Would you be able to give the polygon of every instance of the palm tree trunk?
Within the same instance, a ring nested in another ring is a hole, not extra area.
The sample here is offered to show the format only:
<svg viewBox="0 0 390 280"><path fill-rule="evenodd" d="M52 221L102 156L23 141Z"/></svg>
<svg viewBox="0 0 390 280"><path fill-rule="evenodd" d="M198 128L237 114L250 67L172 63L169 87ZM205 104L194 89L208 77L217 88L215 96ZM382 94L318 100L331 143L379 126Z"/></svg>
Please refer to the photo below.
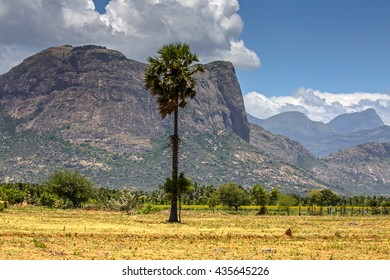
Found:
<svg viewBox="0 0 390 280"><path fill-rule="evenodd" d="M180 108L176 107L174 113L174 133L172 139L172 179L174 186L173 185L171 204L171 210L169 220L170 223L175 223L179 222L178 215L178 160L179 146L178 123L178 109Z"/></svg>

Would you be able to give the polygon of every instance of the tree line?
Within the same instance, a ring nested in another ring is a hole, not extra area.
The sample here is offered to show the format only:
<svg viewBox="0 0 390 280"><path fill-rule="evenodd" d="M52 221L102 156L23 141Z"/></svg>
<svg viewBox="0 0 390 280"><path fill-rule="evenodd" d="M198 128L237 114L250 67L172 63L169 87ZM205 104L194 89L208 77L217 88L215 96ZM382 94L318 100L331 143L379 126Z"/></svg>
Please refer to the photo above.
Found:
<svg viewBox="0 0 390 280"><path fill-rule="evenodd" d="M16 183L0 183L0 210L2 211L10 205L21 204L43 206L54 208L74 208L99 209L131 212L138 211L150 213L156 205L171 205L173 180L169 178L157 189L152 191L134 190L126 188L120 190L100 187L96 187L93 182L78 172L64 170L55 172L42 184ZM207 205L211 210L221 205L229 209L238 211L243 206L256 206L259 214L267 214L267 207L276 206L287 211L294 206L338 207L353 206L378 208L379 207L390 207L390 197L378 196L354 196L350 197L340 196L329 189L313 190L306 194L284 194L276 187L268 191L264 185L255 185L247 189L236 183L225 183L216 187L212 185L205 186L193 183L181 173L178 177L176 189L178 200L178 207L179 213L182 205ZM180 220L180 213L178 218Z"/></svg>

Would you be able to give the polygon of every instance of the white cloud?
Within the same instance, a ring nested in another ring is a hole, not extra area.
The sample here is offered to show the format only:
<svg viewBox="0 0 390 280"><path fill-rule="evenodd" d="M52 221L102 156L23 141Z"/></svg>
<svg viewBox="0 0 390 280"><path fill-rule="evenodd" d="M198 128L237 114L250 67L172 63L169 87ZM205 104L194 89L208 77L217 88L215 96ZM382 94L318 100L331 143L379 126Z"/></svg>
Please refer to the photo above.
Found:
<svg viewBox="0 0 390 280"><path fill-rule="evenodd" d="M317 90L300 88L291 96L278 96L268 97L263 94L256 92L250 92L244 96L245 107L248 113L259 118L264 119L279 113L289 111L298 111L306 114L310 119L318 121L327 122L339 115L345 113L359 112L371 108L375 109L379 115L386 124L390 125L390 94L380 93L335 93L321 92Z"/></svg>
<svg viewBox="0 0 390 280"><path fill-rule="evenodd" d="M0 50L7 49L1 56L7 63L0 63L0 73L7 72L12 63L20 62L20 53L30 55L39 50L52 46L66 44L78 45L87 44L94 44L106 46L120 51L130 58L145 61L148 56L155 54L156 50L164 44L179 41L190 43L193 52L197 53L202 62L208 62L212 60L231 60L237 68L259 67L260 60L256 53L246 47L243 41L238 39L243 27L243 23L238 13L239 5L238 0L111 0L106 7L106 14L101 15L94 10L93 0L0 0Z"/></svg>

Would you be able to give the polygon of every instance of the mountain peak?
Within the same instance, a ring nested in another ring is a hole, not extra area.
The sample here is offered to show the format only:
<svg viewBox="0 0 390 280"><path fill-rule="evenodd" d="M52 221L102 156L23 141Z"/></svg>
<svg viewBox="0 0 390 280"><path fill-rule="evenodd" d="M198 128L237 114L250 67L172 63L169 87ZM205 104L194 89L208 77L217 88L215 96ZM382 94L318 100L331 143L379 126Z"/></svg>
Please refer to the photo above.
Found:
<svg viewBox="0 0 390 280"><path fill-rule="evenodd" d="M272 132L273 133L281 134L286 136L293 140L301 142L308 137L311 139L316 138L318 134L325 135L329 135L333 134L330 128L325 125L324 123L310 120L305 114L297 111L289 111L278 114L260 122L259 125Z"/></svg>
<svg viewBox="0 0 390 280"><path fill-rule="evenodd" d="M329 124L333 129L337 133L344 135L354 132L362 130L370 130L375 129L384 125L383 121L379 116L374 109L371 108L361 112L349 113L340 115L333 119Z"/></svg>

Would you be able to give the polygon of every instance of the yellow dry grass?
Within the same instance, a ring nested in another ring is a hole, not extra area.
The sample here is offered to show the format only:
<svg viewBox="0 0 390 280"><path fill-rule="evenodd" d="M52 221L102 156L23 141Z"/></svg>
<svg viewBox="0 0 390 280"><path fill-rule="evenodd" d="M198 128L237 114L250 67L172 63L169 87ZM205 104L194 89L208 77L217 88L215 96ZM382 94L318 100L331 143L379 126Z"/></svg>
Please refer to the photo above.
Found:
<svg viewBox="0 0 390 280"><path fill-rule="evenodd" d="M123 213L98 211L74 210L52 210L36 207L14 207L0 214L0 259L15 259L19 260L40 259L98 259L102 260L113 259L160 259L164 260L177 259L232 259L236 260L269 259L289 260L302 259L350 259L355 260L390 259L390 216L354 217L326 216L322 217L298 216L256 216L253 211L242 215L231 215L220 211L216 213L193 211L183 213L182 224L169 224L165 222L169 214L165 211L156 214L142 215L127 215ZM292 237L288 237L284 233L290 227L292 231Z"/></svg>

